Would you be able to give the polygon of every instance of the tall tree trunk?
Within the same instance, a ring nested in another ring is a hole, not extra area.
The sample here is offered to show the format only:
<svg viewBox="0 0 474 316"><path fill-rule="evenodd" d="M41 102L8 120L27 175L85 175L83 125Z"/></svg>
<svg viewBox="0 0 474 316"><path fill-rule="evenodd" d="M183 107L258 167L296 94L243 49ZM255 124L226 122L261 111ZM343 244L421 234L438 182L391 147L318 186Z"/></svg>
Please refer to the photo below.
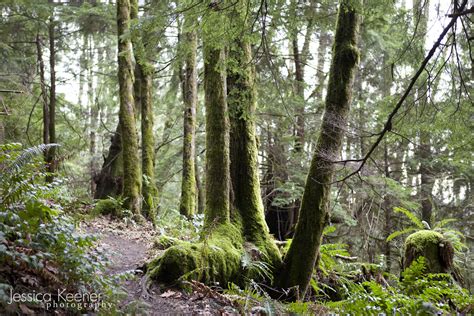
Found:
<svg viewBox="0 0 474 316"><path fill-rule="evenodd" d="M123 194L126 199L126 206L138 219L141 214L141 202L140 198L141 184L141 179L140 166L136 161L140 161L139 156L138 138L136 128L133 92L133 70L131 44L130 39L122 37L129 32L130 22L130 0L117 0L117 7L118 45L118 75L120 94L120 108L119 117L121 130L123 157L123 168L124 174L123 179Z"/></svg>
<svg viewBox="0 0 474 316"><path fill-rule="evenodd" d="M155 163L155 142L153 130L154 124L154 117L152 99L152 91L153 81L152 77L154 68L147 56L145 44L143 39L144 33L133 36L134 53L136 62L135 69L134 96L136 97L135 104L137 113L141 108L141 129L142 163L143 182L141 192L143 197L142 206L144 215L145 215L154 222L155 221L157 204L157 188L155 182L154 161ZM131 19L138 19L138 0L131 0Z"/></svg>
<svg viewBox="0 0 474 316"><path fill-rule="evenodd" d="M231 127L230 134L230 150L231 162L230 166L233 197L233 206L240 214L242 218L243 232L246 240L256 244L274 262L278 262L280 257L279 253L269 234L268 226L265 221L263 204L261 196L258 166L258 158L257 141L255 133L255 121L256 99L254 72L252 65L251 45L248 41L237 39L234 47L229 48L229 56L238 66L229 70L227 79L228 91L228 103Z"/></svg>
<svg viewBox="0 0 474 316"><path fill-rule="evenodd" d="M334 166L333 160L337 160L339 155L349 112L355 71L359 56L357 45L359 19L356 8L361 4L357 1L347 0L341 0L338 16L333 51L333 55L326 99L326 109L323 119L321 130L306 182L300 210L300 216L296 228L294 237L288 252L284 260L283 268L279 277L279 285L285 288L298 287L298 293L301 298L305 294L311 278L321 242L321 238L328 214L329 201L331 194L331 184L333 180Z"/></svg>
<svg viewBox="0 0 474 316"><path fill-rule="evenodd" d="M45 68L43 58L42 44L40 34L39 36L39 32L36 37L37 59L38 66L39 70L41 95L43 106L42 105L43 112L42 110L43 118L43 138L42 140L44 144L49 144L49 111L48 92L46 87L45 74ZM45 162L47 162L47 154L45 151Z"/></svg>
<svg viewBox="0 0 474 316"><path fill-rule="evenodd" d="M211 225L214 221L222 223L229 222L230 210L229 199L230 181L229 136L229 120L227 111L226 88L226 79L223 67L225 63L225 53L223 48L218 48L210 47L209 43L204 43L204 57L205 61L204 72L204 81L206 112L206 209L205 220L206 225Z"/></svg>
<svg viewBox="0 0 474 316"><path fill-rule="evenodd" d="M49 44L50 54L49 58L50 74L49 104L48 112L49 116L48 123L48 129L49 139L48 143L56 143L56 126L55 122L56 116L56 74L55 69L56 59L55 36L55 27L54 14L55 13L51 12L48 27ZM47 182L53 182L53 177L52 173L56 172L56 147L52 147L47 150L47 159L46 157L47 170L50 174L46 178Z"/></svg>
<svg viewBox="0 0 474 316"><path fill-rule="evenodd" d="M185 31L184 38L186 45L183 45L185 52L185 65L184 76L182 85L184 106L184 120L183 124L184 128L183 141L183 163L180 208L180 213L190 218L196 211L197 194L195 156L195 136L196 116L197 94L197 73L196 62L197 36L195 31L191 29L193 24L190 16L186 16L184 26Z"/></svg>
<svg viewBox="0 0 474 316"><path fill-rule="evenodd" d="M431 155L430 134L426 127L421 126L419 133L419 144L416 150L416 155L419 160L419 167L418 171L420 178L419 196L421 203L421 218L430 225L432 224L432 192L433 188L432 173L430 165ZM415 0L413 3L413 8L414 24L420 37L420 39L415 47L417 55L424 56L424 48L429 16L429 12L430 0ZM417 85L416 94L416 103L418 107L420 115L424 112L423 108L428 106L428 88L426 84Z"/></svg>
<svg viewBox="0 0 474 316"><path fill-rule="evenodd" d="M96 184L94 180L97 169L97 159L96 155L97 149L97 133L99 117L99 112L98 103L94 96L94 77L93 73L94 61L93 38L92 35L88 35L88 48L89 52L87 60L88 78L87 80L88 84L87 86L88 104L90 112L90 144L89 148L90 158L89 169L91 180L90 187L91 195L94 195Z"/></svg>

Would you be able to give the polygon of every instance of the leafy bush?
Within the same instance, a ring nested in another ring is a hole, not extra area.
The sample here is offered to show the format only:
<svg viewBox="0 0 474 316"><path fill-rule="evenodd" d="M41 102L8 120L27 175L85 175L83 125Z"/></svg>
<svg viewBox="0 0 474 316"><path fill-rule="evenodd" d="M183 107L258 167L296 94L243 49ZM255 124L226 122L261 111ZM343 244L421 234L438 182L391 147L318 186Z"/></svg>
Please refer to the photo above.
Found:
<svg viewBox="0 0 474 316"><path fill-rule="evenodd" d="M0 145L0 310L5 309L13 313L18 308L25 313L29 308L38 309L46 308L37 302L28 302L28 304L8 305L10 293L29 293L33 291L45 293L57 293L57 289L65 289L67 293L102 293L103 298L109 300L116 291L110 278L104 276L105 258L94 247L94 238L78 234L71 218L63 213L61 205L55 203L56 183L48 183L44 181L46 175L41 157L43 152L53 145L42 145L25 149L19 144Z"/></svg>

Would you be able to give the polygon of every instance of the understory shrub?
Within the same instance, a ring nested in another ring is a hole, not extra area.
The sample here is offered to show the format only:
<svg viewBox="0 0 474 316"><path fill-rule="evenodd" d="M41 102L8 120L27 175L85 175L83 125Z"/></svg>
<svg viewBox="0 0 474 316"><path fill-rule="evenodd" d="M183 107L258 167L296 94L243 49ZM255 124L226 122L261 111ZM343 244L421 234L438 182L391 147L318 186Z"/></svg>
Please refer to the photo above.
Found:
<svg viewBox="0 0 474 316"><path fill-rule="evenodd" d="M94 238L77 232L72 218L64 214L61 206L55 198L61 189L57 182L49 183L45 182L46 175L42 159L43 152L56 145L42 145L25 149L19 144L0 145L0 309L9 313L37 313L45 311L52 313L56 310L67 310L69 314L95 310L100 306L105 310L114 308L113 299L118 292L111 277L104 276L105 259L99 250L94 247ZM51 301L59 302L58 290L65 295L69 293L78 294L83 298L88 298L74 304L47 306L49 296L38 296L15 303L9 304L13 294L52 293ZM92 293L97 294L97 302L91 298Z"/></svg>

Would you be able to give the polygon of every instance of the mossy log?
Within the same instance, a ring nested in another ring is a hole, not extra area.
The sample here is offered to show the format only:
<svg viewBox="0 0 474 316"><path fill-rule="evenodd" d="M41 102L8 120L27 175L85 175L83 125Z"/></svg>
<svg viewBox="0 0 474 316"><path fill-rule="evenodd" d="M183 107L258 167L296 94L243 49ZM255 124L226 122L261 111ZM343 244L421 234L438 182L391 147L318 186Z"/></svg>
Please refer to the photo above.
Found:
<svg viewBox="0 0 474 316"><path fill-rule="evenodd" d="M405 255L404 266L405 268L409 267L414 260L421 256L425 257L426 263L427 273L450 273L453 269L453 264L454 250L451 244L441 233L430 230L422 230L409 235L405 242Z"/></svg>

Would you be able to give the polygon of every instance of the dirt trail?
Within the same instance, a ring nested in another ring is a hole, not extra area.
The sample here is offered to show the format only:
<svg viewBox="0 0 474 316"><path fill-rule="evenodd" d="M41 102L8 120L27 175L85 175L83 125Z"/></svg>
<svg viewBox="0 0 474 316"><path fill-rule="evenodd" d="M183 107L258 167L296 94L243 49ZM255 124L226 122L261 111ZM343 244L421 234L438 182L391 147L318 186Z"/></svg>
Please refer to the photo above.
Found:
<svg viewBox="0 0 474 316"><path fill-rule="evenodd" d="M107 272L112 275L130 272L135 276L124 281L121 285L125 293L124 297L120 304L120 308L124 313L134 315L231 315L236 314L236 310L219 302L214 299L195 293L188 294L183 292L171 289L161 289L154 285L147 287L143 269L144 264L158 253L151 249L154 236L154 229L150 226L128 226L120 222L113 221L107 218L98 218L83 224L83 228L86 232L96 235L99 239L99 245L104 251L110 262Z"/></svg>

